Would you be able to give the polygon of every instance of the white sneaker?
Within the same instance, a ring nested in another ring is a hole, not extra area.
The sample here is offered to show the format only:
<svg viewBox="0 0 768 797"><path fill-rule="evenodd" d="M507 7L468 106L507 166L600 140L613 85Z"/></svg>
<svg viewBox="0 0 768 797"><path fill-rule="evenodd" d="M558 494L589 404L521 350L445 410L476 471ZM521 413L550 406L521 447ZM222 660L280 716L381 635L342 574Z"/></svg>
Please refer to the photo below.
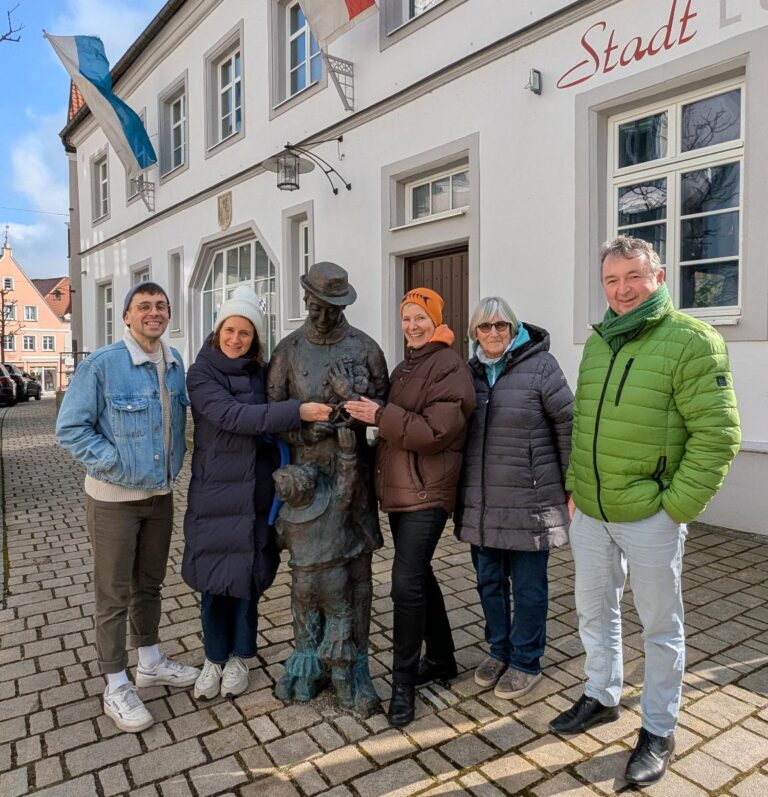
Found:
<svg viewBox="0 0 768 797"><path fill-rule="evenodd" d="M217 697L219 693L222 675L222 670L221 666L206 659L203 666L202 670L195 683L193 695L195 699L205 698L210 699Z"/></svg>
<svg viewBox="0 0 768 797"><path fill-rule="evenodd" d="M154 719L139 697L136 685L127 682L110 693L106 688L103 698L104 711L115 723L120 730L130 733L135 733L147 729L154 723Z"/></svg>
<svg viewBox="0 0 768 797"><path fill-rule="evenodd" d="M197 668L189 666L163 655L158 662L152 669L143 669L140 664L137 668L135 682L138 687L146 687L162 685L176 687L187 687L193 685L201 671Z"/></svg>
<svg viewBox="0 0 768 797"><path fill-rule="evenodd" d="M240 658L236 656L232 656L225 665L223 670L221 688L221 696L223 697L240 695L247 689L249 680L249 669L247 664Z"/></svg>

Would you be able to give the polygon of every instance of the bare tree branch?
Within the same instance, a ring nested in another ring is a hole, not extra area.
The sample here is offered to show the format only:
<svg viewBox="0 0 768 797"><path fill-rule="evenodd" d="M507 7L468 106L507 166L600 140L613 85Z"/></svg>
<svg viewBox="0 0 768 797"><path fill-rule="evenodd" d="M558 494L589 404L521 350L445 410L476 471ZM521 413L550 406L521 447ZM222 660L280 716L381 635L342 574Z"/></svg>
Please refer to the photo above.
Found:
<svg viewBox="0 0 768 797"><path fill-rule="evenodd" d="M0 33L0 42L7 41L19 43L21 36L13 34L17 34L25 27L22 23L18 27L14 28L11 17L13 12L18 8L19 4L18 4L8 11L7 10L8 28L7 32Z"/></svg>

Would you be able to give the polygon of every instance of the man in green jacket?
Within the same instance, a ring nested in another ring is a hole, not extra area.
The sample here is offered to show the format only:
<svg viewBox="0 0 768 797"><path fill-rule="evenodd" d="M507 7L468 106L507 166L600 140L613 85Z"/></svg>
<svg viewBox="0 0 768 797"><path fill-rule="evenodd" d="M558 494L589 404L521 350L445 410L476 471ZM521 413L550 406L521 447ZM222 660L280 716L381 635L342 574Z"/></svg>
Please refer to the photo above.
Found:
<svg viewBox="0 0 768 797"><path fill-rule="evenodd" d="M618 237L601 250L601 279L609 308L585 346L575 398L571 460L566 482L572 519L570 536L576 571L575 596L587 678L583 697L549 724L553 732L578 733L618 717L623 677L620 602L629 568L635 605L643 627L645 674L641 703L642 727L624 776L628 783L644 786L662 779L674 748L674 734L679 712L685 653L681 575L686 525L702 511L720 487L740 444L739 421L726 347L720 335L711 326L673 309L659 258L650 244L636 238Z"/></svg>

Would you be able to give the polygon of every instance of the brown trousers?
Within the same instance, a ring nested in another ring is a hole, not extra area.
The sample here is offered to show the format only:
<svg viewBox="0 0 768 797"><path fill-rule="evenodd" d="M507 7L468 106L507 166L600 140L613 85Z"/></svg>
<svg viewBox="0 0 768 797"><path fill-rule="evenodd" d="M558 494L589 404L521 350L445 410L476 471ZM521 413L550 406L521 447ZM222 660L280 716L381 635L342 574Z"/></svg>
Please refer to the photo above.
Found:
<svg viewBox="0 0 768 797"><path fill-rule="evenodd" d="M96 640L97 655L101 671L106 674L119 672L127 668L126 637L126 617L129 621L130 645L137 647L157 644L161 607L160 591L165 575L169 552L173 518L173 497L171 493L137 501L123 502L102 502L87 496L87 522L93 550Z"/></svg>

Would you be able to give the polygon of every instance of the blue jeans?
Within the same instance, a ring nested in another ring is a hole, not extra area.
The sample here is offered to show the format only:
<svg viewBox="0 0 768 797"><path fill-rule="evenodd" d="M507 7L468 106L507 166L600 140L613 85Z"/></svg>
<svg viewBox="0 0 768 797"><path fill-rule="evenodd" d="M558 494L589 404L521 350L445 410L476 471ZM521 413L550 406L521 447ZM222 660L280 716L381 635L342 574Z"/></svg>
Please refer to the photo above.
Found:
<svg viewBox="0 0 768 797"><path fill-rule="evenodd" d="M206 659L223 666L232 655L242 658L249 658L256 655L257 615L258 598L242 599L203 592L201 596L201 620Z"/></svg>
<svg viewBox="0 0 768 797"><path fill-rule="evenodd" d="M471 554L477 577L477 587L486 622L485 637L490 649L490 655L512 668L531 674L538 674L541 670L540 660L545 650L548 601L548 587L547 570L549 551L515 551L490 548L471 545ZM514 610L510 611L510 580Z"/></svg>
<svg viewBox="0 0 768 797"><path fill-rule="evenodd" d="M686 525L675 522L663 510L644 520L624 523L610 523L592 518L577 510L570 526L570 539L575 565L575 595L580 635L585 651L586 695L608 706L619 705L623 681L622 636L620 604L629 568L635 606L643 627L645 671L641 702L642 726L654 735L669 736L674 732L678 719L685 660L684 618L681 579Z"/></svg>

